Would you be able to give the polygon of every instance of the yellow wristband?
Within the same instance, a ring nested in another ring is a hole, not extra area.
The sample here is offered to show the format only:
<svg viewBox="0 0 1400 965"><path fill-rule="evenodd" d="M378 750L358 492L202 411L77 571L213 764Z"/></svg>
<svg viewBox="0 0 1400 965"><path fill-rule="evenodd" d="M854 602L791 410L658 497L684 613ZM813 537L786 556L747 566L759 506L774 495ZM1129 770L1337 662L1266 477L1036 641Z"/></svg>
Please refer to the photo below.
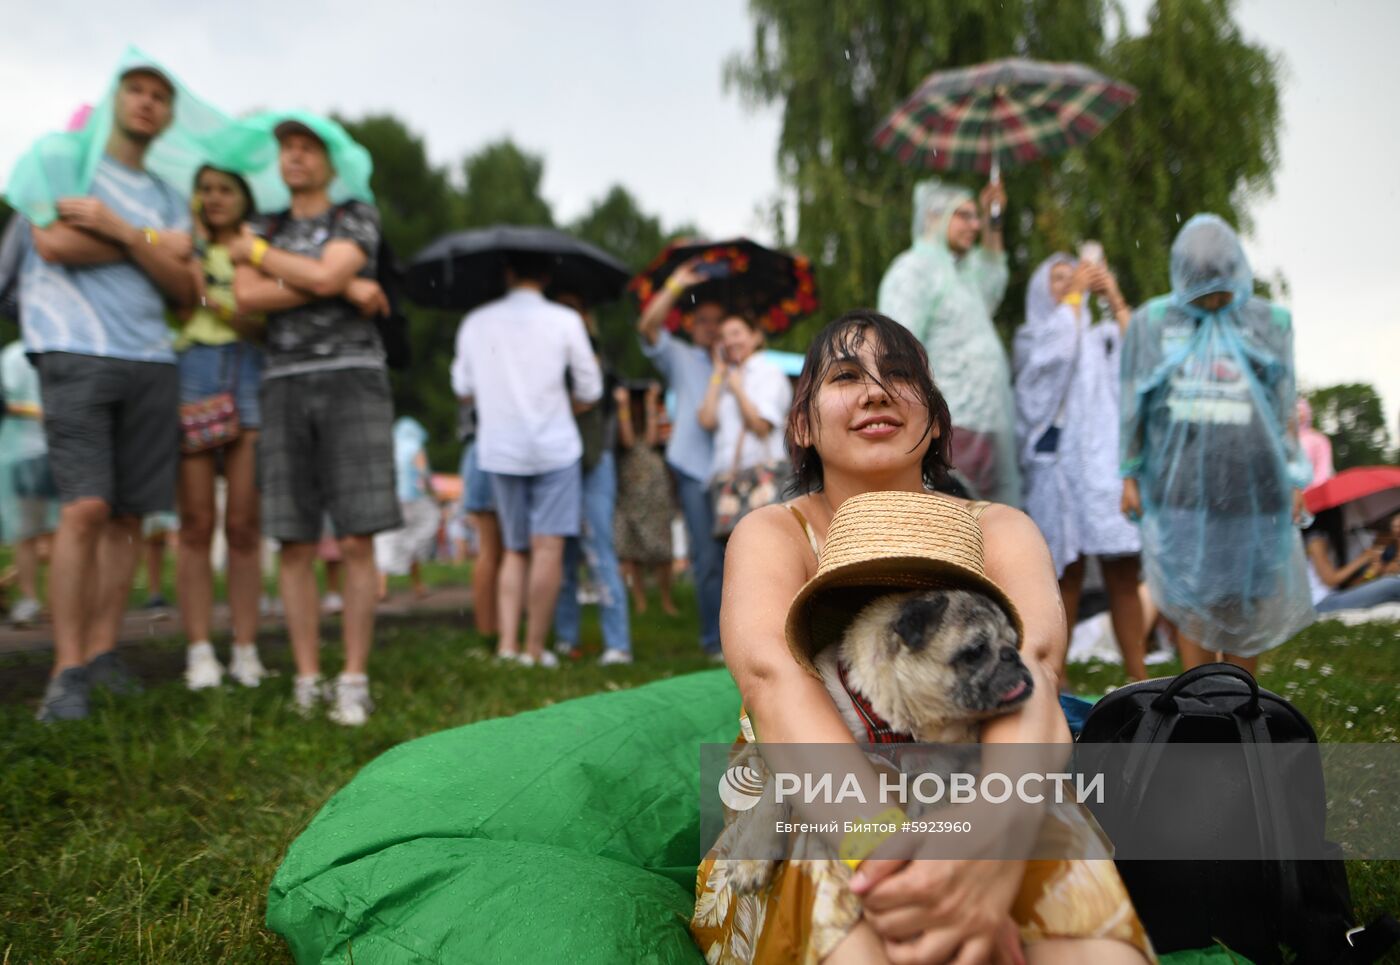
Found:
<svg viewBox="0 0 1400 965"><path fill-rule="evenodd" d="M717 385L721 383L724 377L722 373L718 371L713 373L710 381L712 385Z"/></svg>
<svg viewBox="0 0 1400 965"><path fill-rule="evenodd" d="M685 290L685 285L676 281L674 278L668 278L665 287L672 295L677 296L681 295Z"/></svg>
<svg viewBox="0 0 1400 965"><path fill-rule="evenodd" d="M892 806L874 818L859 823L868 825L869 830L852 830L843 836L838 849L839 859L853 871L875 850L886 840L898 832L906 820L906 815L900 808Z"/></svg>
<svg viewBox="0 0 1400 965"><path fill-rule="evenodd" d="M142 230L146 243L153 246L159 244L160 239L158 231L150 227L144 227Z"/></svg>
<svg viewBox="0 0 1400 965"><path fill-rule="evenodd" d="M268 242L264 239L260 238L256 238L252 243L249 259L250 263L255 267L260 267L264 257L269 247Z"/></svg>
<svg viewBox="0 0 1400 965"><path fill-rule="evenodd" d="M1079 307L1082 301L1082 293L1078 292L1071 292L1062 299L1062 303L1074 307Z"/></svg>

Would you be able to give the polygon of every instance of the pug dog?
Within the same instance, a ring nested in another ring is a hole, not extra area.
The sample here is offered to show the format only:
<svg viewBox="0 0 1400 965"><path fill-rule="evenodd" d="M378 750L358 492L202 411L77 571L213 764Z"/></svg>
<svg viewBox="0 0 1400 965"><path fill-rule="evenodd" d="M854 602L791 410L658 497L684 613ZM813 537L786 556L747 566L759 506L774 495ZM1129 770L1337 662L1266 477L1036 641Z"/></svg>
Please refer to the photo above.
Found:
<svg viewBox="0 0 1400 965"><path fill-rule="evenodd" d="M960 588L889 594L863 607L837 644L823 650L813 660L827 689L856 741L867 741L864 720L840 676L843 665L847 682L896 733L910 734L918 744L977 744L981 723L1020 707L1033 693L1033 678L1019 655L1017 632L1005 611L988 596ZM744 751L744 762L768 783L759 805L738 814L724 833L730 836L728 853L744 856L730 860L729 880L741 894L763 889L786 852L784 839L775 832L775 822L791 820L791 806L776 801L772 779L755 746ZM812 860L835 860L835 856L811 855Z"/></svg>

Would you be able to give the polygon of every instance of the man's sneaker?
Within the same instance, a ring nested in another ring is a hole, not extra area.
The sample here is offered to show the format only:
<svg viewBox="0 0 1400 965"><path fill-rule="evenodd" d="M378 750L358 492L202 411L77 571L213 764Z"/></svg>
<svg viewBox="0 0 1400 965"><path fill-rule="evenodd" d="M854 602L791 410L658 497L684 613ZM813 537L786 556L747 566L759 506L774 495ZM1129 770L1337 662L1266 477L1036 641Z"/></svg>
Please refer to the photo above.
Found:
<svg viewBox="0 0 1400 965"><path fill-rule="evenodd" d="M95 657L87 664L88 680L92 687L103 689L120 696L130 696L143 693L144 687L115 651L107 651Z"/></svg>
<svg viewBox="0 0 1400 965"><path fill-rule="evenodd" d="M76 720L88 718L89 713L89 681L86 667L69 667L50 679L36 716L37 721L47 723L65 720Z"/></svg>
<svg viewBox="0 0 1400 965"><path fill-rule="evenodd" d="M329 593L323 599L321 605L322 614L333 615L340 614L344 608L344 602L342 596L337 593Z"/></svg>
<svg viewBox="0 0 1400 965"><path fill-rule="evenodd" d="M598 662L600 666L606 666L630 664L634 661L631 652L613 648L605 650L600 657Z"/></svg>
<svg viewBox="0 0 1400 965"><path fill-rule="evenodd" d="M232 655L228 670L230 677L245 687L256 687L268 673L260 661L255 644L235 644L232 648Z"/></svg>
<svg viewBox="0 0 1400 965"><path fill-rule="evenodd" d="M560 665L559 661L554 653L547 650L542 652L538 658L533 657L523 652L518 660L523 667L538 667L548 669L557 669Z"/></svg>
<svg viewBox="0 0 1400 965"><path fill-rule="evenodd" d="M320 675L295 676L293 691L294 708L300 716L308 718L314 714L318 705L326 698L325 685Z"/></svg>
<svg viewBox="0 0 1400 965"><path fill-rule="evenodd" d="M11 623L17 626L22 626L35 622L39 617L42 611L42 606L38 600L31 598L25 598L18 601L11 609L9 614Z"/></svg>
<svg viewBox="0 0 1400 965"><path fill-rule="evenodd" d="M187 650L187 665L185 673L185 679L188 689L193 691L217 687L222 683L224 669L217 659L212 644L206 641L191 645Z"/></svg>
<svg viewBox="0 0 1400 965"><path fill-rule="evenodd" d="M334 704L328 714L329 719L344 726L362 726L367 720L374 707L369 691L369 683L366 675L352 675L342 674L336 679Z"/></svg>

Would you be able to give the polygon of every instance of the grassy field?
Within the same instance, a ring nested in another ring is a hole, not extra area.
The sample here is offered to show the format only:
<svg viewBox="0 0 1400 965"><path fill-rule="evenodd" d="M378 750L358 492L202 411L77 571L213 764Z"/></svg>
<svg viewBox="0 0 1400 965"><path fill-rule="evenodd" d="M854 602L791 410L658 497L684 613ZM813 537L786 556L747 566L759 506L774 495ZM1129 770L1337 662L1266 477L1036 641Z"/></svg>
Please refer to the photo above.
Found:
<svg viewBox="0 0 1400 965"><path fill-rule="evenodd" d="M488 660L484 642L458 625L383 627L372 669L378 711L365 728L349 732L322 719L302 721L289 708L290 658L284 646L267 646L264 660L282 674L257 689L188 693L177 680L159 685L142 697L118 702L100 700L92 720L54 728L36 725L29 705L0 707L0 962L287 962L286 946L263 927L267 886L286 848L326 800L367 761L403 740L484 718L512 714L577 696L708 668L695 644L693 599L680 586L681 617L666 618L654 607L635 623L636 665L601 669L589 660L556 672L498 667ZM1262 684L1293 699L1326 741L1379 742L1400 740L1400 630L1394 624L1350 629L1332 623L1315 626L1265 661ZM1400 907L1400 862L1353 862L1349 869L1360 917ZM1116 666L1073 667L1074 689L1089 695L1123 681ZM601 648L594 610L587 609L583 644L592 655ZM0 658L0 673L48 660L44 654ZM176 659L179 640L143 644ZM431 574L435 583L463 576L445 568ZM326 651L330 671L338 659L332 646Z"/></svg>

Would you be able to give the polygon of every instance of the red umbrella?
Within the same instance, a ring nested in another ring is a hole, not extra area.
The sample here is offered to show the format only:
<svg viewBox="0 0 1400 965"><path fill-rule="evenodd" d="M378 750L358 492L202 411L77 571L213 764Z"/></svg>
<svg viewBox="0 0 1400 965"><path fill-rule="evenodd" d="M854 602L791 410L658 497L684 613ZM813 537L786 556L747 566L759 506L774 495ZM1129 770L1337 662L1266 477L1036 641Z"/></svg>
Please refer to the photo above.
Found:
<svg viewBox="0 0 1400 965"><path fill-rule="evenodd" d="M1359 526L1372 524L1400 510L1400 467L1375 466L1346 469L1327 480L1305 490L1304 497L1308 510L1315 514L1334 507L1347 506L1347 513Z"/></svg>

